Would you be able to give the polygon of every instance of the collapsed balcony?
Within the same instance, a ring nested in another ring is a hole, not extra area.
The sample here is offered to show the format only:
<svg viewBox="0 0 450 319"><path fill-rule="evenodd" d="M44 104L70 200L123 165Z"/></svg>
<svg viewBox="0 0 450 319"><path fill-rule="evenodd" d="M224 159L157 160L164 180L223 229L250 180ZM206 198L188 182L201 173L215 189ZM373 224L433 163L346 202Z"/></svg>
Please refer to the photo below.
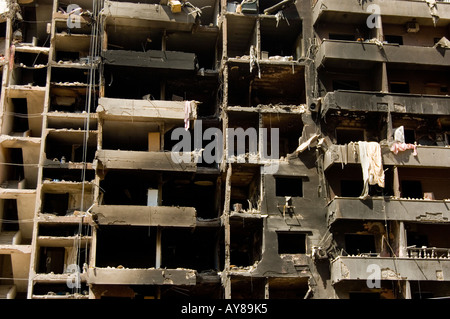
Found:
<svg viewBox="0 0 450 319"><path fill-rule="evenodd" d="M285 62L284 66L282 61L278 66L275 62L260 62L256 65L252 66L250 60L240 59L232 59L228 64L229 69L228 90L228 106L256 107L266 105L298 106L306 103L305 88L304 68L303 64L296 62Z"/></svg>

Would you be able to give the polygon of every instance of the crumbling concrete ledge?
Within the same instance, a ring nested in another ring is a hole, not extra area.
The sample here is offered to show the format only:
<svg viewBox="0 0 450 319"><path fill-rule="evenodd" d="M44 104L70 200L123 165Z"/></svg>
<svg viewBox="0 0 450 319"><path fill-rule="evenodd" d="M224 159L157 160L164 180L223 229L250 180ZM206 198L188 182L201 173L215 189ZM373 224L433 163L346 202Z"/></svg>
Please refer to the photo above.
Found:
<svg viewBox="0 0 450 319"><path fill-rule="evenodd" d="M147 269L135 268L90 268L88 271L88 275L87 279L89 284L107 284L136 285L196 285L196 271L188 269L157 269L151 268Z"/></svg>

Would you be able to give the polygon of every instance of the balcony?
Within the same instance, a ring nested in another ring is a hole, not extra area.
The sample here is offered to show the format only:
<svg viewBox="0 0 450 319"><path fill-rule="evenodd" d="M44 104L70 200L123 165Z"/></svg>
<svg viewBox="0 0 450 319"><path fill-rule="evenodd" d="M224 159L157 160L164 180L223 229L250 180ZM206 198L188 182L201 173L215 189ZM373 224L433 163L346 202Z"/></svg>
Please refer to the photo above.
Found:
<svg viewBox="0 0 450 319"><path fill-rule="evenodd" d="M146 120L152 119L163 120L184 120L185 116L185 101L144 100L120 99L112 98L100 98L99 101L97 111L103 119L123 119L142 118ZM197 116L197 103L191 103L191 111L189 114L191 120L195 120Z"/></svg>
<svg viewBox="0 0 450 319"><path fill-rule="evenodd" d="M192 28L198 15L193 9L185 8L180 12L176 13L172 13L170 7L165 5L112 1L106 0L104 6L103 14L106 19L106 24L110 25L114 28L118 27L120 29L123 27L148 27L166 29L169 31L191 31Z"/></svg>
<svg viewBox="0 0 450 319"><path fill-rule="evenodd" d="M411 94L388 93L361 91L336 91L327 93L323 99L321 105L321 112L323 116L335 110L361 111L368 112L386 112L430 115L446 115L450 114L450 99L446 96Z"/></svg>
<svg viewBox="0 0 450 319"><path fill-rule="evenodd" d="M99 206L95 206L90 210L97 218L97 223L100 225L121 225L144 226L156 226L179 227L196 227L196 209L192 207L149 206L113 205L101 205Z"/></svg>
<svg viewBox="0 0 450 319"><path fill-rule="evenodd" d="M98 150L95 158L100 162L99 164L105 169L122 169L164 171L171 171L194 172L196 171L196 163L194 160L194 153L188 153L192 155L189 162L174 161L171 156L171 152L157 152L131 151L109 150Z"/></svg>
<svg viewBox="0 0 450 319"><path fill-rule="evenodd" d="M392 152L390 150L388 145L381 145L381 152L383 163L383 165L389 165L413 167L428 168L450 168L450 147L430 146L416 146L417 156L412 156L413 150L407 150L396 155ZM351 143L344 145L333 145L329 147L325 154L324 161L324 169L326 170L335 164L360 164L360 159L358 143Z"/></svg>
<svg viewBox="0 0 450 319"><path fill-rule="evenodd" d="M320 46L316 58L315 63L317 68L322 65L327 66L338 66L344 60L350 60L356 62L371 62L378 63L385 62L394 64L409 64L416 65L445 67L450 64L450 55L443 55L435 47L424 47L403 45L389 44L378 45L370 42L331 40L324 40ZM416 59L420 56L420 60Z"/></svg>
<svg viewBox="0 0 450 319"><path fill-rule="evenodd" d="M426 259L414 258L391 258L369 257L347 257L339 256L331 262L331 280L333 285L343 281L350 280L362 280L373 279L373 268L369 268L370 265L376 265L380 267L381 273L381 280L400 280L419 281L423 280L434 281L448 281L450 278L450 258L430 258Z"/></svg>
<svg viewBox="0 0 450 319"><path fill-rule="evenodd" d="M400 1L391 1L375 0L360 6L355 4L357 2L347 1L323 0L317 0L315 5L313 8L313 24L320 22L329 21L340 17L344 14L361 15L364 19L372 12L367 12L367 6L371 4L375 4L379 6L383 20L395 20L397 21L410 20L414 18L420 23L425 24L432 25L430 10L425 1L404 0ZM445 25L450 20L450 4L440 1L439 0L437 6L440 19L439 25Z"/></svg>
<svg viewBox="0 0 450 319"><path fill-rule="evenodd" d="M115 285L196 285L196 271L187 269L156 269L152 268L148 269L110 268L99 268L95 267L88 270L88 283L102 285L100 284Z"/></svg>
<svg viewBox="0 0 450 319"><path fill-rule="evenodd" d="M337 221L342 219L353 220L389 220L425 222L433 222L448 223L450 215L450 200L416 200L392 198L375 197L365 200L361 200L358 198L348 198L336 197L328 204L327 213L328 224L330 225Z"/></svg>

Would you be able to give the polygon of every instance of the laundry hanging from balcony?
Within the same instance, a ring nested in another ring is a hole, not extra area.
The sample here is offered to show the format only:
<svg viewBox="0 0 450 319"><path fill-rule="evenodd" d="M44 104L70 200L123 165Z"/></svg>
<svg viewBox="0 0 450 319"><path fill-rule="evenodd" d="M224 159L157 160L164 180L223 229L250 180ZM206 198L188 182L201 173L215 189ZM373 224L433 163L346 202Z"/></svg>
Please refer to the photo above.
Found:
<svg viewBox="0 0 450 319"><path fill-rule="evenodd" d="M362 199L367 198L369 190L369 185L374 185L378 184L380 187L384 188L385 184L385 179L382 161L381 150L380 144L376 142L372 142L358 141L359 149L360 159L363 175L363 179L364 185L362 193L360 197Z"/></svg>

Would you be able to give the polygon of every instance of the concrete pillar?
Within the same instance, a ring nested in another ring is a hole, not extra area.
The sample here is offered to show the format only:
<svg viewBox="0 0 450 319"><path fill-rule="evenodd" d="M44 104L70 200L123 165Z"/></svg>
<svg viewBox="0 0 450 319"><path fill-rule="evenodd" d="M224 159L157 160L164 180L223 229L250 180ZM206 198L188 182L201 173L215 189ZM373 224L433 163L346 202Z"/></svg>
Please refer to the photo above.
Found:
<svg viewBox="0 0 450 319"><path fill-rule="evenodd" d="M399 197L401 196L400 189L400 184L398 171L398 167L396 166L393 167L394 172L393 181L393 187L394 195L395 197Z"/></svg>
<svg viewBox="0 0 450 319"><path fill-rule="evenodd" d="M404 299L412 299L411 293L410 282L411 281L406 280L405 282L404 280L404 284L403 295Z"/></svg>
<svg viewBox="0 0 450 319"><path fill-rule="evenodd" d="M157 228L156 243L156 259L155 268L157 269L161 267L161 259L162 255L161 250L161 238L162 232L160 227Z"/></svg>
<svg viewBox="0 0 450 319"><path fill-rule="evenodd" d="M406 232L405 228L404 223L405 222L401 221L399 223L399 232L398 236L399 240L399 256L400 258L405 257L407 257L407 248L406 250L407 244Z"/></svg>

